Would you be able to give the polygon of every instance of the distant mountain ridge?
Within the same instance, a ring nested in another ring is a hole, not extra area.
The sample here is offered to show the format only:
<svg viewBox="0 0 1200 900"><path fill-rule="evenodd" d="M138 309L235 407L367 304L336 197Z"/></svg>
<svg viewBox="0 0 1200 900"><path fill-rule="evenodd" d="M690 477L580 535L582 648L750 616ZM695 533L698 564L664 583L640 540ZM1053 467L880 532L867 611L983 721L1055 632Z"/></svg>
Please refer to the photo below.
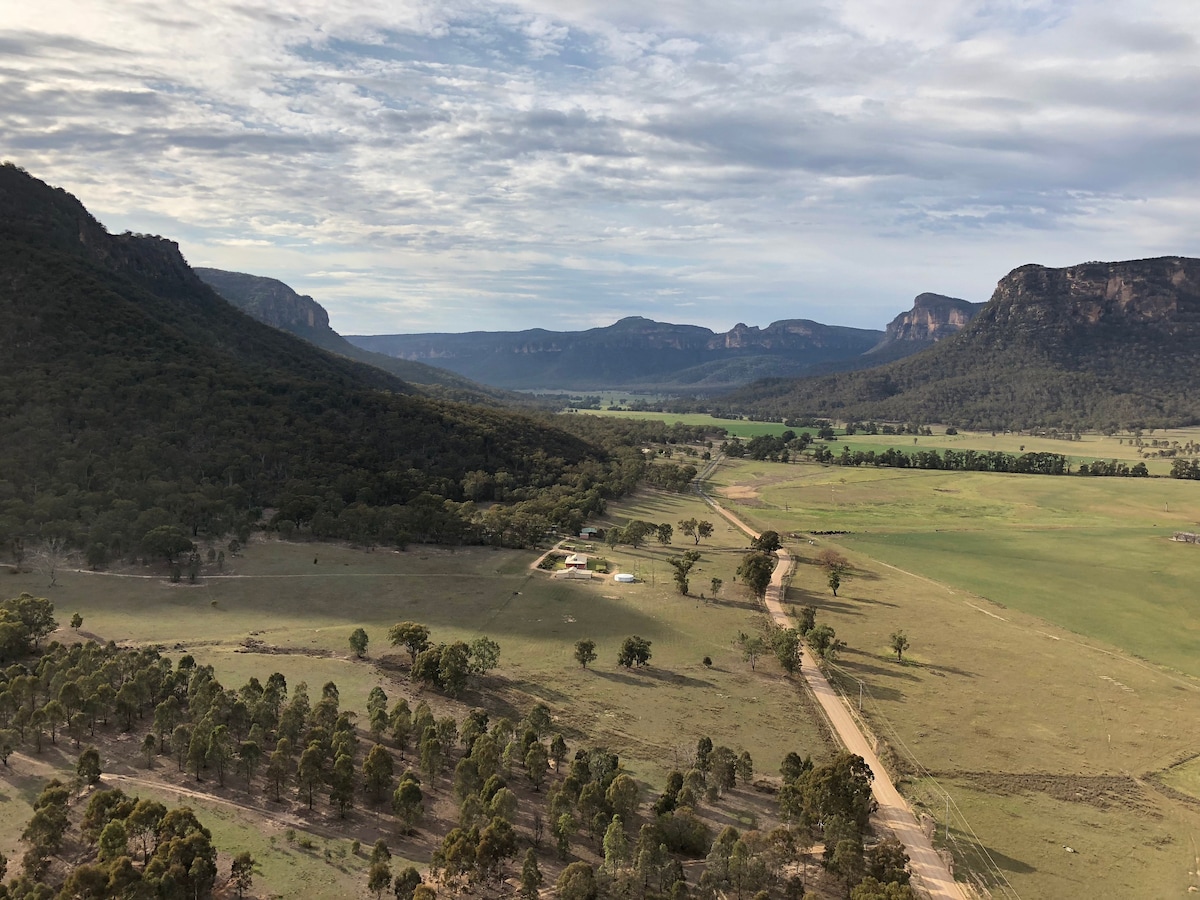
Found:
<svg viewBox="0 0 1200 900"><path fill-rule="evenodd" d="M540 329L512 332L473 332L460 334L352 335L346 338L358 347L396 357L439 365L479 382L514 389L560 388L578 390L609 388L723 389L769 375L798 374L820 364L860 356L878 343L884 334L877 330L830 326L802 319L777 321L763 329L739 323L723 334L700 326L663 323L636 316L622 319L612 325L575 332L556 332Z"/></svg>
<svg viewBox="0 0 1200 900"><path fill-rule="evenodd" d="M1200 423L1200 398L1194 388L1200 375L1200 260L1181 256L1116 262L1091 262L1063 268L1024 265L1001 279L989 302L962 331L908 358L867 370L799 380L775 379L748 386L719 399L717 407L788 417L822 415L840 418L938 422L988 428L1049 426L1091 428L1180 425Z"/></svg>
<svg viewBox="0 0 1200 900"><path fill-rule="evenodd" d="M446 369L371 352L355 346L331 328L327 310L310 296L300 294L283 282L273 278L195 266L195 273L227 301L265 324L297 336L333 353L382 369L441 398L494 405L498 402L519 402L521 398L508 392L475 383Z"/></svg>

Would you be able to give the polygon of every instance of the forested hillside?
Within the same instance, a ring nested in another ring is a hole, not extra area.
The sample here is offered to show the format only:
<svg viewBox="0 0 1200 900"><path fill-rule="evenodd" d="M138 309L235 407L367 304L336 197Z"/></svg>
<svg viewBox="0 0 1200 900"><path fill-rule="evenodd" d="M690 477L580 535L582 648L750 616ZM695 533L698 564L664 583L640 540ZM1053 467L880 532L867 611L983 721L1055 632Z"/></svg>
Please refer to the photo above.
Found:
<svg viewBox="0 0 1200 900"><path fill-rule="evenodd" d="M1032 265L1017 268L1000 282L990 302L959 335L947 339L912 357L874 369L817 378L761 381L717 400L713 409L795 419L815 415L847 419L936 422L981 428L1046 427L1096 429L1194 424L1200 420L1200 397L1193 388L1200 374L1200 260L1173 257L1126 262L1090 263L1058 270Z"/></svg>
<svg viewBox="0 0 1200 900"><path fill-rule="evenodd" d="M529 396L480 385L449 370L364 350L352 344L331 328L326 310L310 296L300 295L283 282L270 278L209 268L196 267L196 274L226 300L263 323L295 335L328 351L381 369L421 388L421 392L441 398L488 405L520 404L530 401Z"/></svg>
<svg viewBox="0 0 1200 900"><path fill-rule="evenodd" d="M640 458L615 459L592 443L522 414L417 397L409 385L382 371L332 355L247 317L220 298L191 271L174 243L158 237L110 234L72 197L11 166L0 167L0 413L5 435L0 447L0 547L50 540L96 549L98 557L137 554L144 536L156 528L180 526L191 536L243 530L266 508L283 508L294 526L320 522L322 536L391 541L482 539L470 501L528 502L533 530L555 514L592 512L609 492L627 489L640 475Z"/></svg>

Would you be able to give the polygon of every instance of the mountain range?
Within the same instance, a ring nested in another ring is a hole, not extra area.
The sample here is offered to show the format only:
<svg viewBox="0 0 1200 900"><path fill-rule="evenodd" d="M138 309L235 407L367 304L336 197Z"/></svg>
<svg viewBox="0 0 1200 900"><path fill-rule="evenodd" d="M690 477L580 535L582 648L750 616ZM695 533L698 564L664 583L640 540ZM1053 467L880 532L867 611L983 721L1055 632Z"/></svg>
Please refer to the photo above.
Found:
<svg viewBox="0 0 1200 900"><path fill-rule="evenodd" d="M773 379L746 386L714 401L711 408L782 418L825 416L841 419L939 422L985 428L1034 427L1117 429L1200 423L1200 397L1193 388L1200 376L1200 260L1182 256L1115 262L1091 262L1063 268L1024 265L1001 279L990 300L959 333L907 358L872 369L804 379Z"/></svg>

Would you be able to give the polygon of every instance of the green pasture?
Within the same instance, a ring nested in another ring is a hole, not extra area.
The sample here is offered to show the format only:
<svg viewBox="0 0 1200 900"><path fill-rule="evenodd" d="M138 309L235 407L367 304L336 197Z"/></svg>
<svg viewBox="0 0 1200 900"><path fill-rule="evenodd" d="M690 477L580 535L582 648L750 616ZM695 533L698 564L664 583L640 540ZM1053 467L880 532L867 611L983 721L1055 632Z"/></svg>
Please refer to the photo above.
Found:
<svg viewBox="0 0 1200 900"><path fill-rule="evenodd" d="M961 432L950 436L939 425L932 436L844 434L844 427L837 427L838 440L827 443L832 452L839 455L844 444L853 450L883 452L890 448L908 451L935 449L941 451L946 449L983 451L994 450L1015 454L1026 452L1045 452L1062 454L1070 458L1073 466L1096 459L1125 461L1130 464L1143 461L1152 475L1166 475L1171 469L1172 459L1156 457L1157 449L1149 446L1152 440L1176 442L1183 445L1189 442L1200 442L1200 428L1165 429L1142 434L1143 448L1136 447L1130 434L1107 435L1096 433L1084 433L1078 442L1011 432ZM723 428L731 435L746 439L765 434L776 435L790 429L783 424L714 418L706 414L682 414L605 409L598 411L583 411L579 414L599 415ZM815 434L812 428L791 428L798 433L806 430ZM1142 456L1143 449L1151 456Z"/></svg>
<svg viewBox="0 0 1200 900"><path fill-rule="evenodd" d="M787 599L794 605L810 603L848 645L830 672L855 707L862 687L863 714L908 783L908 792L936 822L944 822L944 788L962 810L951 814L954 850L961 865L983 872L994 896L1005 896L1001 872L1020 897L1094 897L1101 876L1108 896L1178 897L1197 880L1192 835L1200 833L1200 807L1154 789L1157 773L1178 790L1200 798L1200 780L1189 767L1169 768L1200 746L1200 636L1193 612L1200 548L1168 540L1172 530L1198 530L1200 486L1166 479L1095 479L882 470L726 461L717 469L712 489L753 524L782 532L849 531L789 541L799 559ZM834 599L815 556L830 546L845 553L852 568ZM903 629L912 644L900 663L888 647L891 633Z"/></svg>
<svg viewBox="0 0 1200 900"><path fill-rule="evenodd" d="M581 410L576 414L626 418L644 421L661 421L670 424L680 423L690 425L700 425L714 429L725 429L730 435L747 439L755 436L780 434L788 428L781 423L757 422L715 418L706 414L683 414L622 410L604 410ZM802 429L792 429L799 433Z"/></svg>

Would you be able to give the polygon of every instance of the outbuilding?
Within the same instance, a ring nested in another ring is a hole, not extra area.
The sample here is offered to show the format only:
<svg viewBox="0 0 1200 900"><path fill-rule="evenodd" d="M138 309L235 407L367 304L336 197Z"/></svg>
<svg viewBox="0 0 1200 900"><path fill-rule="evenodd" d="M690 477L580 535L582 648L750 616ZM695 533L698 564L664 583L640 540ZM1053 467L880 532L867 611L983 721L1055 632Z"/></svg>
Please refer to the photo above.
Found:
<svg viewBox="0 0 1200 900"><path fill-rule="evenodd" d="M588 557L583 554L572 554L565 559L565 567L569 569L587 570Z"/></svg>
<svg viewBox="0 0 1200 900"><path fill-rule="evenodd" d="M636 579L633 574L625 573L619 573L613 576L613 581L620 583L634 583Z"/></svg>

